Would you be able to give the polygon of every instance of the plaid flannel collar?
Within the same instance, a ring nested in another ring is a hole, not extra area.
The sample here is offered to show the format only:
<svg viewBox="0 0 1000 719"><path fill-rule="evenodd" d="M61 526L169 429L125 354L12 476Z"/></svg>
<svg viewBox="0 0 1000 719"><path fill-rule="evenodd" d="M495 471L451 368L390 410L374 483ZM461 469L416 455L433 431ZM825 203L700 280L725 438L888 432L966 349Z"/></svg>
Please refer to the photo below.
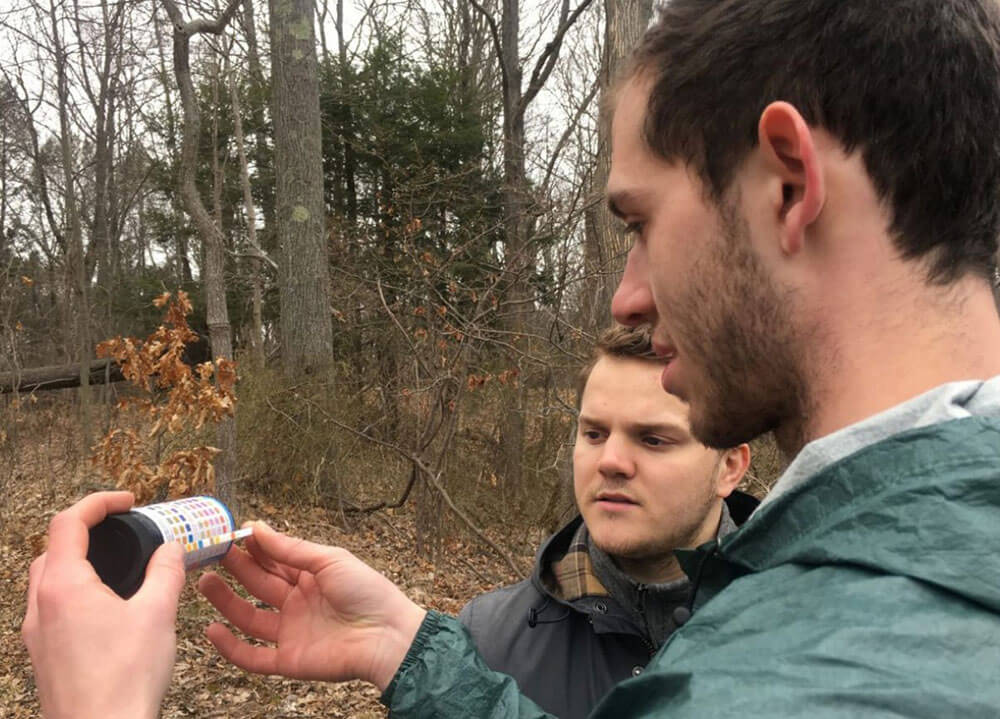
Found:
<svg viewBox="0 0 1000 719"><path fill-rule="evenodd" d="M581 523L570 542L566 554L560 559L553 562L550 566L546 584L556 598L569 602L586 597L605 597L611 595L596 576L588 549L589 535L585 524Z"/></svg>

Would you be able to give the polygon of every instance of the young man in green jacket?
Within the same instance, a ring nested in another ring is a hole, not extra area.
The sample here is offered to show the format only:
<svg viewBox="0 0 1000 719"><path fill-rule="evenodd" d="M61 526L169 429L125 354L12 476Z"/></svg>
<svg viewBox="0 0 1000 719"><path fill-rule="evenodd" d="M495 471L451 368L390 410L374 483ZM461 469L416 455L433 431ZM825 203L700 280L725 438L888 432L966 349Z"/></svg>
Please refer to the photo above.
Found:
<svg viewBox="0 0 1000 719"><path fill-rule="evenodd" d="M613 310L620 323L654 325L654 345L672 360L661 376L663 387L689 401L692 430L706 445L732 446L770 429L793 461L770 497L740 531L683 558L697 588L695 616L666 643L642 675L617 686L595 711L598 717L822 716L995 717L1000 698L1000 327L990 285L1000 226L1000 13L993 0L671 0L645 38L616 96L609 201L635 237ZM231 552L225 563L240 582L277 611L264 610L239 598L216 576L202 578L202 589L237 629L268 644L254 646L215 624L207 632L224 656L248 670L330 680L360 677L377 684L395 717L542 717L544 713L519 694L513 679L487 670L458 622L412 605L390 582L341 550L309 544L259 525L249 553ZM47 716L153 716L169 676L179 569L169 548L153 559L151 592L114 604L85 565L86 527L131 501L119 494L88 497L53 521L48 553L34 565L24 630ZM94 682L88 642L101 641L103 670ZM132 667L139 642L148 656L142 677ZM136 713L105 712L112 696Z"/></svg>

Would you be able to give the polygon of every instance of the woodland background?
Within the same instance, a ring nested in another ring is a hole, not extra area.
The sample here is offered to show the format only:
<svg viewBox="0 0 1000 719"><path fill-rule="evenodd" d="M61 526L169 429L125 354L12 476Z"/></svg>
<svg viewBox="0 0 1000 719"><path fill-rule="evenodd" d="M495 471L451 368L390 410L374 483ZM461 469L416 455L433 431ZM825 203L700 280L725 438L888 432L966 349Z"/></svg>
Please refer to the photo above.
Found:
<svg viewBox="0 0 1000 719"><path fill-rule="evenodd" d="M611 321L608 307L628 245L601 198L608 167L608 117L601 102L618 67L652 17L650 0L52 0L10 0L0 11L0 492L0 666L0 716L37 717L28 662L17 637L29 561L42 548L45 525L54 512L91 490L123 484L149 500L198 491L213 491L234 505L240 518L262 517L281 527L356 551L426 604L455 613L469 597L526 573L538 542L573 514L568 462L574 428L574 380L596 334ZM353 685L329 687L248 677L224 666L200 633L211 611L191 592L182 604L179 664L164 716L381 716L374 690ZM191 297L190 342L184 352L156 297ZM760 494L778 465L772 448L760 445L748 483ZM235 400L216 393L232 366L218 360L236 360ZM118 337L149 341L118 344L114 359L98 357L98 343Z"/></svg>

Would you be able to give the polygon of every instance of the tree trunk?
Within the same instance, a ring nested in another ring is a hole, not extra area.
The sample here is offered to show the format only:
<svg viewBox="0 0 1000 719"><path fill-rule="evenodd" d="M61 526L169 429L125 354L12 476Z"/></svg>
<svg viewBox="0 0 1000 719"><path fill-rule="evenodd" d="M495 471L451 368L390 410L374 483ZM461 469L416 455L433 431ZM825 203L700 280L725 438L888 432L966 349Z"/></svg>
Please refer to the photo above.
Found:
<svg viewBox="0 0 1000 719"><path fill-rule="evenodd" d="M568 0L563 0L557 29L532 69L527 88L522 89L523 70L520 59L519 38L519 0L503 0L500 28L481 4L473 0L472 5L490 24L500 67L503 96L503 129L504 181L501 198L504 233L504 281L500 284L505 296L500 328L507 332L509 344L517 348L524 338L528 315L534 308L528 273L534 264L531 233L533 222L529 183L525 160L525 116L528 108L546 82L554 67L566 33L593 0L582 0L571 13ZM508 496L520 496L522 486L526 422L525 417L526 382L519 381L513 389L514 395L501 422L497 472L503 479ZM512 350L508 355L509 369L515 369L520 353Z"/></svg>
<svg viewBox="0 0 1000 719"><path fill-rule="evenodd" d="M332 320L329 302L330 285L325 223L318 72L313 21L313 3L309 0L269 0L272 64L272 115L274 126L276 190L276 221L281 250L279 273L283 369L290 375L327 366L332 361Z"/></svg>
<svg viewBox="0 0 1000 719"><path fill-rule="evenodd" d="M276 226L273 186L273 159L267 140L264 89L267 85L260 59L259 44L257 40L253 0L244 0L244 29L247 41L247 59L250 72L251 86L249 113L254 129L253 156L259 185L265 189L260 198L263 226L258 238L259 247L273 253L275 246L274 239Z"/></svg>
<svg viewBox="0 0 1000 719"><path fill-rule="evenodd" d="M252 322L250 332L251 356L256 367L263 367L265 362L262 331L262 254L256 239L256 214L249 175L248 163L241 115L242 111L238 88L233 73L229 70L227 61L227 71L234 121L234 132L236 141L247 228L247 242L255 256L250 263L250 278L252 290Z"/></svg>
<svg viewBox="0 0 1000 719"><path fill-rule="evenodd" d="M114 150L115 103L114 96L115 76L120 70L121 23L124 11L124 3L117 3L113 9L109 8L107 0L100 0L103 21L102 34L103 51L99 59L95 59L97 90L92 87L88 71L83 73L81 78L94 113L94 167L95 177L91 242L86 255L86 276L89 280L97 272L97 287L107 290L112 287L111 274L111 205ZM79 35L84 36L80 26L79 6L77 6L76 21ZM81 65L85 67L85 45L80 45Z"/></svg>
<svg viewBox="0 0 1000 719"><path fill-rule="evenodd" d="M519 57L519 0L503 0L501 41L502 63L505 70L503 100L504 181L501 198L505 243L505 305L501 327L509 333L510 343L516 346L523 336L531 294L526 275L530 263L527 231L528 189L524 150L525 134L525 108L522 104L522 70ZM500 430L500 460L498 470L508 499L519 497L522 488L525 435L524 392L525 384L521 382L511 388L512 394ZM517 353L511 353L507 359L512 365L517 362Z"/></svg>
<svg viewBox="0 0 1000 719"><path fill-rule="evenodd" d="M178 183L170 198L171 210L175 222L174 243L174 280L178 286L187 286L194 280L189 259L187 240L182 227L182 209L180 205L179 178ZM173 162L179 166L179 155L177 137L177 124L174 111L174 105L171 95L171 84L169 80L162 45L158 35L157 42L160 74L165 98L166 142Z"/></svg>
<svg viewBox="0 0 1000 719"><path fill-rule="evenodd" d="M604 0L605 16L605 41L599 80L602 99L598 127L598 152L590 199L585 217L584 265L586 279L584 287L580 325L588 331L596 334L610 322L610 306L612 297L624 266L624 259L628 249L627 240L603 199L610 168L611 115L607 107L606 97L624 63L641 38L652 16L652 0Z"/></svg>
<svg viewBox="0 0 1000 719"><path fill-rule="evenodd" d="M357 224L357 192L355 180L355 168L353 120L354 111L351 102L349 63L344 32L344 13L343 0L337 0L334 21L338 45L339 96L338 103L338 121L335 132L336 167L342 175L334 185L334 200L335 210L346 217L350 227Z"/></svg>
<svg viewBox="0 0 1000 719"><path fill-rule="evenodd" d="M232 359L231 332L225 293L224 264L224 240L221 230L209 215L198 192L196 181L201 117L191 77L189 61L189 47L190 37L201 32L221 33L235 12L242 0L232 0L218 20L213 22L202 20L185 23L173 0L162 0L174 27L174 69L180 93L184 121L183 126L179 191L187 211L195 225L204 247L203 281L205 290L207 322L213 358ZM228 503L233 503L236 478L236 435L235 420L231 418L221 421L217 430L217 443L221 451L216 461L216 484L218 496Z"/></svg>
<svg viewBox="0 0 1000 719"><path fill-rule="evenodd" d="M61 40L55 3L50 1L50 13L56 66L61 158L64 180L64 202L68 231L67 264L66 271L67 283L73 297L73 311L76 343L76 360L79 364L80 455L84 456L89 452L92 438L91 429L91 394L89 388L91 350L89 298L82 229L76 195L69 110L69 94L66 65L67 54Z"/></svg>
<svg viewBox="0 0 1000 719"><path fill-rule="evenodd" d="M0 373L0 394L11 393L27 393L75 387L79 387L80 383L79 364L64 366L49 366L18 370L13 372ZM88 362L88 381L90 385L121 381L124 379L119 365L110 359L96 359Z"/></svg>

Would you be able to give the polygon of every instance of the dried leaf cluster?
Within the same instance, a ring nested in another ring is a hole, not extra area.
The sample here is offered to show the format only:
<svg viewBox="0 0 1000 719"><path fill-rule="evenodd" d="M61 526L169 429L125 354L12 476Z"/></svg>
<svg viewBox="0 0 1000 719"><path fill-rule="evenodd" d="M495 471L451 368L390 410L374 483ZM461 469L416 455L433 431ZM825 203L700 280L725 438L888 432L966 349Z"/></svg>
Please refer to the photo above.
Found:
<svg viewBox="0 0 1000 719"><path fill-rule="evenodd" d="M91 462L121 488L133 491L140 503L162 494L172 498L199 492L211 493L214 489L214 458L219 450L208 445L175 451L159 460L157 448L163 437L201 428L207 423L216 423L233 415L236 401L234 390L237 378L235 361L223 359L199 364L193 368L183 360L186 345L199 338L186 321L193 307L187 294L181 290L174 296L166 292L153 301L157 308L167 307L164 321L145 341L120 337L100 343L97 348L98 357L112 357L120 366L123 374L141 393L119 401L119 408L150 428L141 433L129 427L113 427L95 447Z"/></svg>

